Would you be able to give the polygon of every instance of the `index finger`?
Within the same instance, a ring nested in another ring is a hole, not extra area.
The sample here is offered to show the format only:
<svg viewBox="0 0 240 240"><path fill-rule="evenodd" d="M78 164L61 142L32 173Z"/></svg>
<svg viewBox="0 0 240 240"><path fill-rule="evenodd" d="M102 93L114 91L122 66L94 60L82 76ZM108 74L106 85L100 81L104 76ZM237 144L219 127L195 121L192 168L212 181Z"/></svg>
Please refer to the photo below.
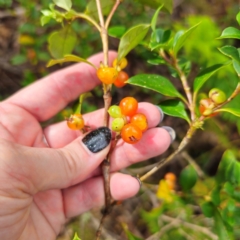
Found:
<svg viewBox="0 0 240 240"><path fill-rule="evenodd" d="M74 65L58 71L51 74L41 80L36 82L21 90L9 98L4 102L7 102L16 105L26 110L36 117L37 120L42 121L49 119L57 113L62 109L70 102L77 98L81 93L87 92L97 86L100 82L97 77L96 73L96 69L89 65L85 63L79 63ZM104 54L100 53L95 55L88 59L91 62L97 66L103 59L103 55ZM116 57L116 53L110 50L109 55L109 62L112 62L115 57Z"/></svg>

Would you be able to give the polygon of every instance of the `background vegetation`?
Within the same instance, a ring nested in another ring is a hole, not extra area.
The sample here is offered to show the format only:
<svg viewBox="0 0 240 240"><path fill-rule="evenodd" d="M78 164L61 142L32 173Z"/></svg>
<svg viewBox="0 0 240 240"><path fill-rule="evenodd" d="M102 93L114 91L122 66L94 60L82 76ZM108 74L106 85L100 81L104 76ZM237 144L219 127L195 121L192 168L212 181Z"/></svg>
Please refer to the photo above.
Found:
<svg viewBox="0 0 240 240"><path fill-rule="evenodd" d="M216 183L221 177L218 168L224 152L229 149L233 150L236 158L240 157L239 144L240 122L238 118L228 114L222 114L205 122L204 131L199 130L185 151L147 180L149 184L144 184L139 195L115 207L105 224L107 231L104 232L105 239L184 239L228 239L226 234L230 232L229 236L233 239L240 239L240 194L238 190L233 197L232 186L226 184L220 189ZM0 0L0 100L4 99L21 88L62 67L60 66L46 68L46 63L51 57L48 50L48 38L53 30L59 29L59 25L52 21L43 28L40 23L41 9L47 9L49 4L47 0L32 1L28 0ZM239 40L230 40L220 41L216 39L226 27L231 26L239 28L235 17L239 10L239 4L234 0L225 1L213 0L209 1L175 0L172 15L161 13L158 22L161 27L177 30L186 29L201 21L200 25L189 38L183 49L183 54L186 59L191 60L192 68L189 79L193 79L201 68L228 60L216 48L229 44L239 48L240 44ZM130 0L124 0L113 19L112 25L128 28L138 23L149 23L155 10L136 1ZM140 46L128 55L129 64L126 70L130 76L140 73L158 73L171 79L175 86L181 88L170 70L164 66L156 66L147 62L156 56ZM86 22L81 20L73 23L73 28L79 39L74 50L74 54L86 57L101 50L101 44L98 33ZM71 239L75 230L82 239L93 239L100 217L99 208L70 221L58 239ZM239 80L234 70L230 67L218 72L205 85L204 93L213 87L217 87L225 91L228 96ZM136 87L127 86L122 89L115 89L113 95L113 103L117 103L121 99L128 95L133 95L139 100L158 104L162 101L163 97L148 90ZM161 125L167 125L172 127L176 130L177 138L165 155L169 155L184 135L188 126L184 120L166 116ZM176 191L172 193L166 192L165 196L159 196L158 191L160 187L164 193L164 183L158 184L169 171L177 176ZM102 106L102 93L100 87L93 90L94 98L90 98L84 105L83 112L89 112ZM134 175L146 172L155 162L159 161L159 157L146 161L123 171ZM50 121L60 121L64 118L74 105L74 102ZM74 1L74 8L84 12L88 0ZM110 39L110 49L117 49L118 41L115 37ZM212 204L216 204L222 211L220 215L212 213ZM195 185L184 188L184 177ZM238 96L230 105L238 107L240 100ZM192 174L186 166L194 168L196 175ZM225 159L232 157L225 154Z"/></svg>

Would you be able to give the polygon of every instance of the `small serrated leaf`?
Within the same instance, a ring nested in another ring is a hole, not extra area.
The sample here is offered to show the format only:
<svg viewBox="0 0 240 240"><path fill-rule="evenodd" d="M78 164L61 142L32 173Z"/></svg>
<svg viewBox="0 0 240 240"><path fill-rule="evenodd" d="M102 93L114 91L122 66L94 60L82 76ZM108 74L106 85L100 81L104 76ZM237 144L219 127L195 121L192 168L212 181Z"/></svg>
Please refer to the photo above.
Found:
<svg viewBox="0 0 240 240"><path fill-rule="evenodd" d="M167 100L161 103L160 102L160 107L165 114L168 115L181 118L184 119L190 124L190 120L185 109L185 106L182 101L175 99L170 99L172 100Z"/></svg>
<svg viewBox="0 0 240 240"><path fill-rule="evenodd" d="M53 1L57 6L66 10L67 11L69 11L71 9L72 5L72 1L70 0L53 0Z"/></svg>
<svg viewBox="0 0 240 240"><path fill-rule="evenodd" d="M148 24L141 24L131 28L121 37L118 50L118 58L119 60L123 58L135 47L143 40L147 33L149 29L150 25Z"/></svg>
<svg viewBox="0 0 240 240"><path fill-rule="evenodd" d="M237 39L240 39L240 30L236 29L238 28L231 27L227 27L229 28L224 29L220 37L216 38L218 39L231 38Z"/></svg>
<svg viewBox="0 0 240 240"><path fill-rule="evenodd" d="M67 62L83 62L88 64L97 69L97 67L93 64L85 59L74 55L68 54L69 55L65 55L63 58L59 59L52 59L48 62L47 67L50 67L56 64L59 64Z"/></svg>
<svg viewBox="0 0 240 240"><path fill-rule="evenodd" d="M166 78L162 76L153 74L138 74L140 75L136 75L128 79L127 83L145 88L150 89L157 92L162 94L163 95L173 97L179 97L180 99L184 99L184 98L177 90L171 82Z"/></svg>

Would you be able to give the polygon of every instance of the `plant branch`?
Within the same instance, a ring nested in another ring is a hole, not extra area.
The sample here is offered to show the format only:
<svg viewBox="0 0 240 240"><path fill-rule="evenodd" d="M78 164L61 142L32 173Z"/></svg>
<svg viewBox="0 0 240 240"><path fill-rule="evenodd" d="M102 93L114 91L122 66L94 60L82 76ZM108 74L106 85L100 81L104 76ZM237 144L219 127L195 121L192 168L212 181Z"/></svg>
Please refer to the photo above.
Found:
<svg viewBox="0 0 240 240"><path fill-rule="evenodd" d="M145 180L157 171L164 165L169 162L179 153L184 149L189 142L189 141L195 132L196 131L196 127L193 125L192 124L185 136L182 140L177 149L170 155L166 158L159 161L157 165L141 177L140 178L141 181L143 181Z"/></svg>
<svg viewBox="0 0 240 240"><path fill-rule="evenodd" d="M77 13L77 15L73 18L77 18L78 17L86 20L93 24L95 26L99 32L101 32L101 28L99 24L93 19L89 16L85 14L81 13Z"/></svg>
<svg viewBox="0 0 240 240"><path fill-rule="evenodd" d="M110 22L115 12L122 0L116 0L116 1L110 13L109 14L105 23L105 29L108 29Z"/></svg>

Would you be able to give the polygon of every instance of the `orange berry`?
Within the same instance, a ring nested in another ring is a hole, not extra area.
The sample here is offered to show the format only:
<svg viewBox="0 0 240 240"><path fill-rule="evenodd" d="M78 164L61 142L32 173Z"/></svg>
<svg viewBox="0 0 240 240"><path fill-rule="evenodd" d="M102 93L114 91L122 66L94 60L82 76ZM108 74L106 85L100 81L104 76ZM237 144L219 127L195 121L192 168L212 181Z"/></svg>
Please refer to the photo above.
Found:
<svg viewBox="0 0 240 240"><path fill-rule="evenodd" d="M133 124L129 123L125 125L124 125L121 131L121 136L124 141L130 144L133 144L138 142L142 137L142 132L140 128Z"/></svg>
<svg viewBox="0 0 240 240"><path fill-rule="evenodd" d="M83 128L84 126L84 120L81 114L73 114L70 116L71 117L67 119L67 124L70 129L75 130L79 130Z"/></svg>
<svg viewBox="0 0 240 240"><path fill-rule="evenodd" d="M118 72L115 68L111 67L101 67L97 69L97 75L101 82L105 83L106 84L112 84L116 79L118 75Z"/></svg>
<svg viewBox="0 0 240 240"><path fill-rule="evenodd" d="M126 85L126 83L125 83L129 78L128 74L126 72L122 71L121 70L118 74L118 76L114 83L115 86L119 88L120 88Z"/></svg>
<svg viewBox="0 0 240 240"><path fill-rule="evenodd" d="M123 98L120 102L119 106L121 110L121 113L126 116L130 116L130 117L134 115L137 111L138 107L138 103L136 99L132 97L125 97L127 98Z"/></svg>
<svg viewBox="0 0 240 240"><path fill-rule="evenodd" d="M148 124L147 119L145 115L141 113L138 113L134 115L130 118L130 123L131 123L139 127L143 132L147 130L148 126Z"/></svg>
<svg viewBox="0 0 240 240"><path fill-rule="evenodd" d="M120 67L120 69L123 69L127 66L128 62L126 58L122 58L122 59L118 61L117 57L113 62L113 67L115 68Z"/></svg>
<svg viewBox="0 0 240 240"><path fill-rule="evenodd" d="M175 182L177 178L175 174L170 172L169 172L167 173L166 173L164 177L166 179L164 180L168 180L174 182Z"/></svg>

